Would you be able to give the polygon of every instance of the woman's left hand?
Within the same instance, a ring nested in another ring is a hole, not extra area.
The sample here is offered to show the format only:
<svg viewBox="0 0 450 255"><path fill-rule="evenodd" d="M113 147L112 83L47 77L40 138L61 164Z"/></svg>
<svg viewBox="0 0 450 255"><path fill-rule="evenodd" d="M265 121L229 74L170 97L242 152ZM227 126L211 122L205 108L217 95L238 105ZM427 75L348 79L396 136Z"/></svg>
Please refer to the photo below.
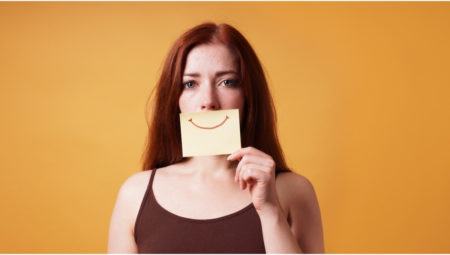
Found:
<svg viewBox="0 0 450 255"><path fill-rule="evenodd" d="M276 190L275 179L275 163L271 156L253 147L246 147L236 151L227 158L229 160L238 160L240 161L236 169L235 181L239 183L241 189L245 189L248 187L252 197L252 201L258 213L269 211L278 210L279 206L279 202Z"/></svg>

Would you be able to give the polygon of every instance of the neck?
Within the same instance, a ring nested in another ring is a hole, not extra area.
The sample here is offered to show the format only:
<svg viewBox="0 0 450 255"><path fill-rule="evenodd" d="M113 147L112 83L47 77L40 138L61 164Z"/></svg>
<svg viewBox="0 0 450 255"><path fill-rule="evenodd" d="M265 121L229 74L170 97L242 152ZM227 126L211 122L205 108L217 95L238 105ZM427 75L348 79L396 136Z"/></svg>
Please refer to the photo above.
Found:
<svg viewBox="0 0 450 255"><path fill-rule="evenodd" d="M234 178L235 170L237 166L237 162L231 162L226 159L228 155L216 155L214 156L201 156L191 157L186 160L184 164L187 168L192 170L191 174L193 178L203 179Z"/></svg>

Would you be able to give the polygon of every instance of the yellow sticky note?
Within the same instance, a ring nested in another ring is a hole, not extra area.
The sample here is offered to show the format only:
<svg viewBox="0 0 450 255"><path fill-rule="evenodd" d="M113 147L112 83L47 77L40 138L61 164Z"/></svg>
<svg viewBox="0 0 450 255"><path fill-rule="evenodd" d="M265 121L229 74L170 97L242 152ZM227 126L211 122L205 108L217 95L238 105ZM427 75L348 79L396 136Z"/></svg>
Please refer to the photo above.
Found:
<svg viewBox="0 0 450 255"><path fill-rule="evenodd" d="M239 109L233 109L231 110L224 110L188 113L180 113L180 120L182 144L183 157L214 155L229 154L241 148L239 117Z"/></svg>

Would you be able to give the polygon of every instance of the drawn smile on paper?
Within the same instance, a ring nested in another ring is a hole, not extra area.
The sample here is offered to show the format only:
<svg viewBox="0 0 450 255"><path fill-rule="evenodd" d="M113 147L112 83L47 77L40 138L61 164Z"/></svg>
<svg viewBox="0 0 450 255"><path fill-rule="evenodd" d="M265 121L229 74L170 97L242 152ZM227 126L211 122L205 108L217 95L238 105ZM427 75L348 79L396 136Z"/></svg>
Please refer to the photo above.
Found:
<svg viewBox="0 0 450 255"><path fill-rule="evenodd" d="M214 129L219 127L223 125L229 118L227 115L224 120L219 124L211 127L203 127L199 125L198 125L195 123L194 122L192 119L191 117L188 121L192 123L195 126L201 129Z"/></svg>

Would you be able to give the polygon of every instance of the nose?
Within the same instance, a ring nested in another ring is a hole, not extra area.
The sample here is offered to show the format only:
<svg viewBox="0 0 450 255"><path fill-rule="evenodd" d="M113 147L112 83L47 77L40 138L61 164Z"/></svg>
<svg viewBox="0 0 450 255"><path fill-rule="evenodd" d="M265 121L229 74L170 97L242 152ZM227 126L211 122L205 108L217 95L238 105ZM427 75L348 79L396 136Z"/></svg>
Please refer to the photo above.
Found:
<svg viewBox="0 0 450 255"><path fill-rule="evenodd" d="M203 87L201 90L201 99L200 110L203 111L214 110L218 110L219 108L219 104L216 92L214 85L207 84L209 85Z"/></svg>

